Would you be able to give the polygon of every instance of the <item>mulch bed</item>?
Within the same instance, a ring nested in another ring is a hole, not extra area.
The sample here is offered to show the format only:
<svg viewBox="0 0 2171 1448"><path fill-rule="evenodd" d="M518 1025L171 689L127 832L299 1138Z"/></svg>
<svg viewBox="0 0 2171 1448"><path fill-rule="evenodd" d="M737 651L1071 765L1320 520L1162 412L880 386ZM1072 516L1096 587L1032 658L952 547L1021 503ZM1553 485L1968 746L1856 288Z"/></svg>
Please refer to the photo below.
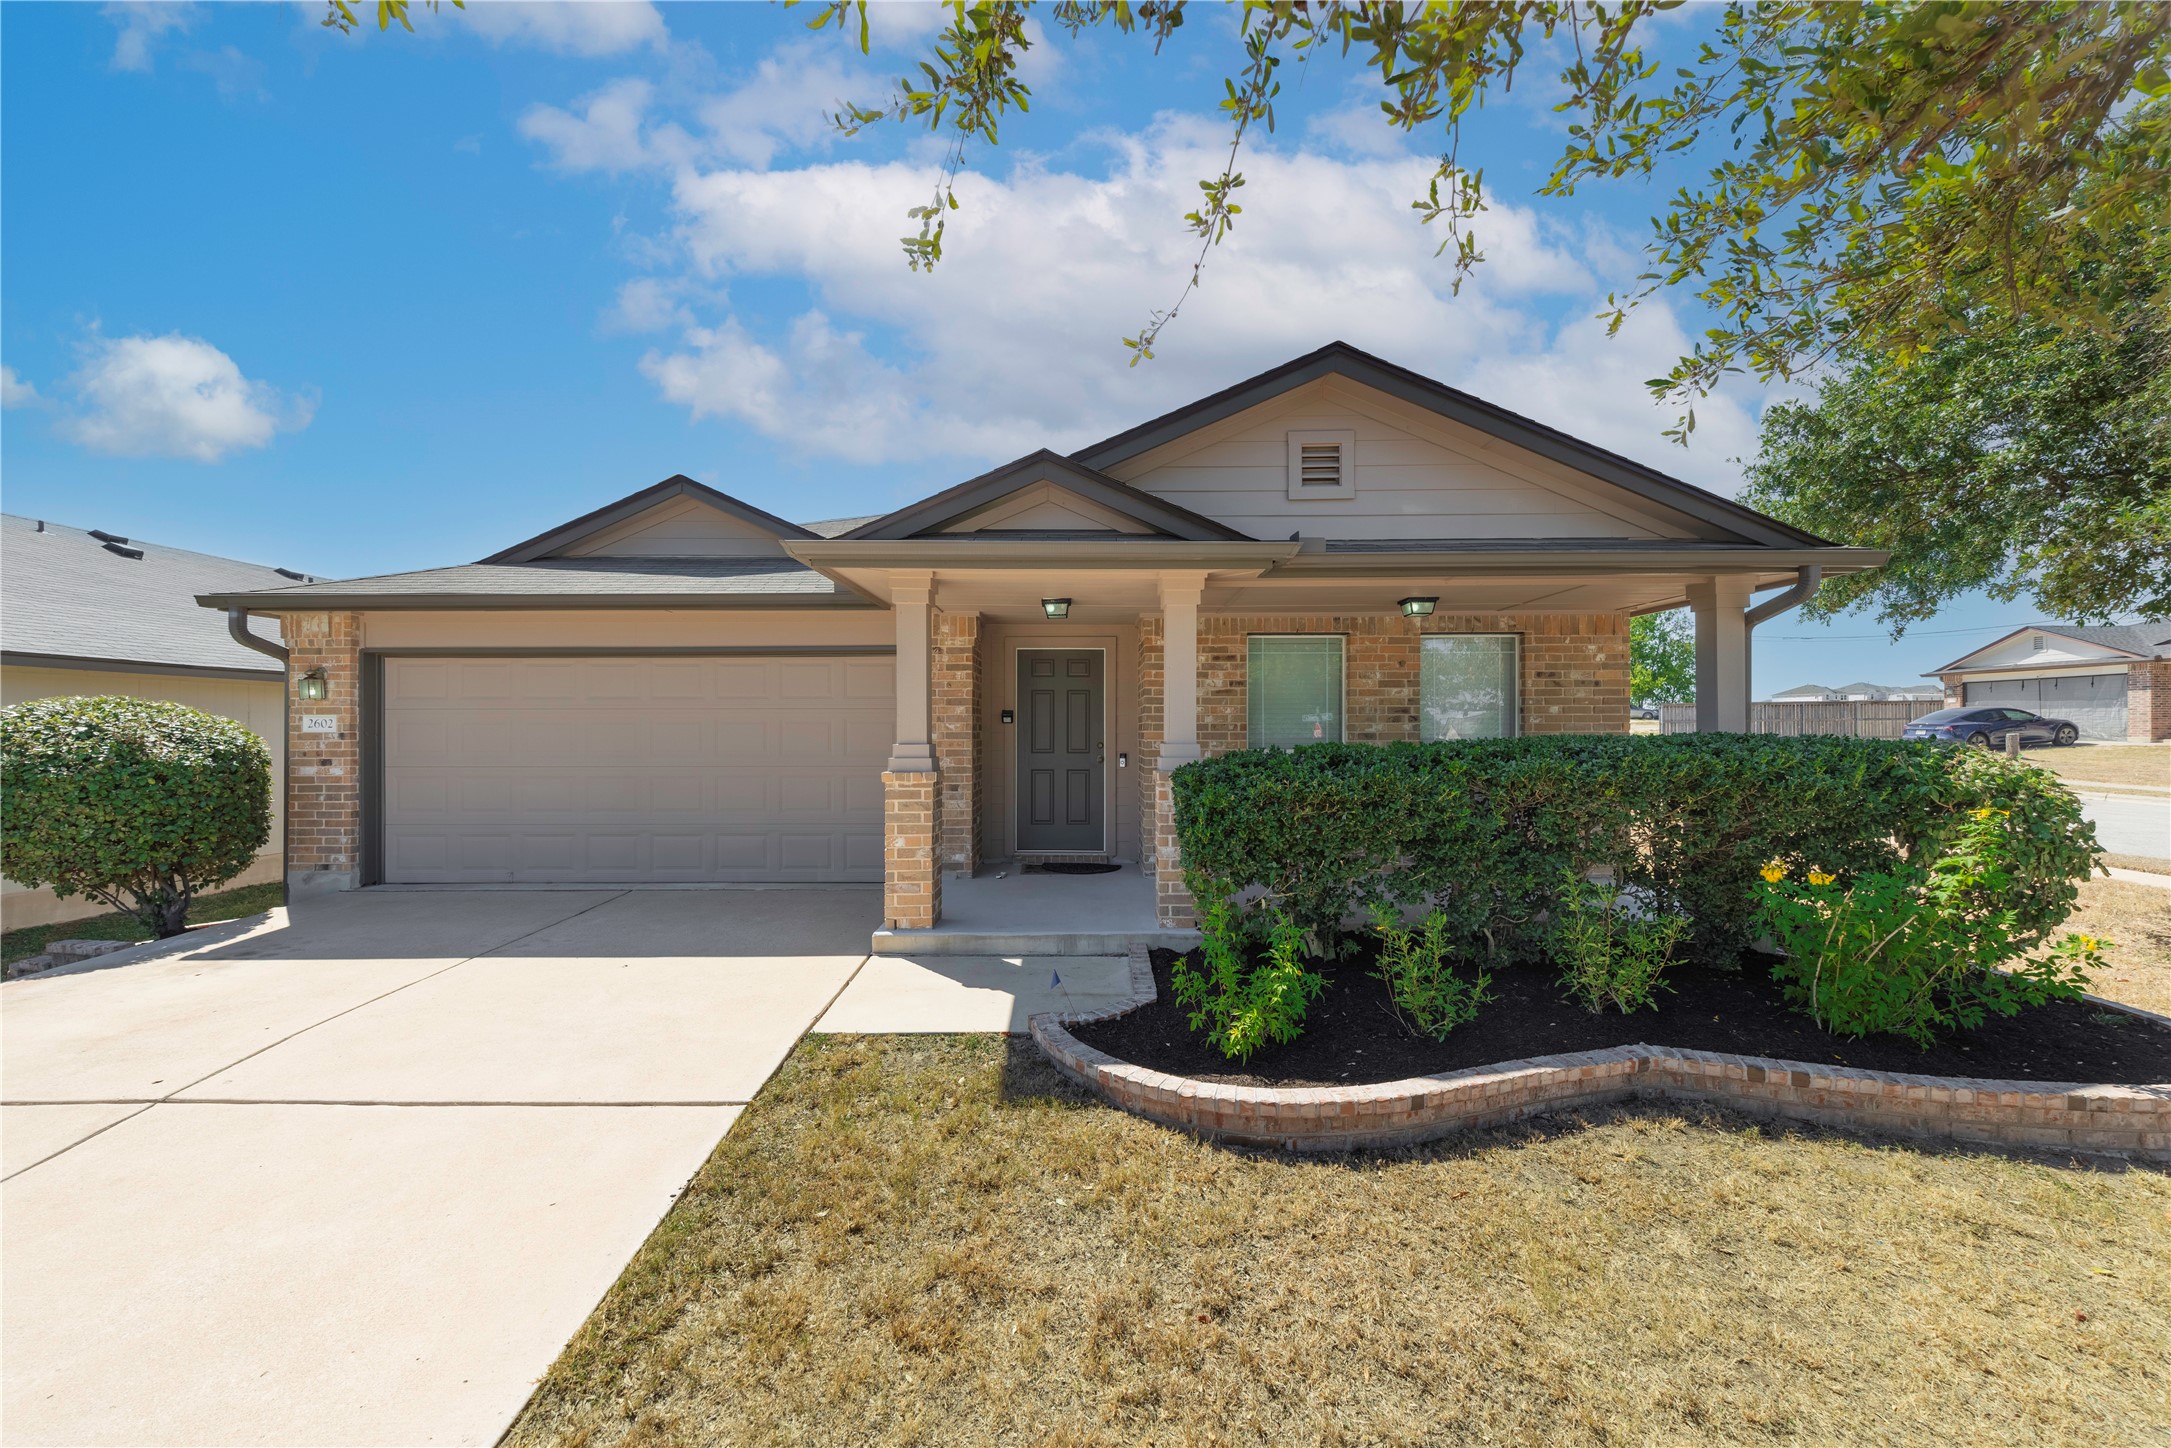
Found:
<svg viewBox="0 0 2171 1448"><path fill-rule="evenodd" d="M1778 985L1754 956L1734 973L1676 966L1655 1012L1592 1014L1564 995L1552 973L1528 967L1494 971L1490 999L1475 1018L1438 1043L1405 1030L1392 1015L1386 987L1357 960L1329 969L1329 986L1309 1010L1304 1033L1295 1042L1262 1050L1241 1068L1209 1047L1174 1000L1169 975L1178 953L1156 949L1152 954L1157 992L1155 1002L1113 1020L1072 1028L1075 1038L1120 1060L1168 1073L1228 1084L1290 1087L1370 1084L1524 1059L1638 1043L1926 1075L2138 1085L2171 1082L2171 1029L2090 1003L2054 1003L2009 1017L1992 1017L1979 1029L1924 1049L1900 1037L1843 1038L1829 1034L1784 1002Z"/></svg>

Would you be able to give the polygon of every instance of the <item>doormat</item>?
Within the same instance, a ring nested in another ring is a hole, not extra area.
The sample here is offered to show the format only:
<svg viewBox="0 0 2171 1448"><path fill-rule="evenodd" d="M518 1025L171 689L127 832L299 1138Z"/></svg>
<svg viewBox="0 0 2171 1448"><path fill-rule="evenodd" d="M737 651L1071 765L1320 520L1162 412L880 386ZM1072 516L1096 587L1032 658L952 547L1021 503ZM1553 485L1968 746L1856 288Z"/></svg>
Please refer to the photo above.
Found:
<svg viewBox="0 0 2171 1448"><path fill-rule="evenodd" d="M1028 874L1086 875L1097 875L1116 872L1121 868L1120 864L1103 862L1051 862L1047 863L1027 863L1022 872Z"/></svg>

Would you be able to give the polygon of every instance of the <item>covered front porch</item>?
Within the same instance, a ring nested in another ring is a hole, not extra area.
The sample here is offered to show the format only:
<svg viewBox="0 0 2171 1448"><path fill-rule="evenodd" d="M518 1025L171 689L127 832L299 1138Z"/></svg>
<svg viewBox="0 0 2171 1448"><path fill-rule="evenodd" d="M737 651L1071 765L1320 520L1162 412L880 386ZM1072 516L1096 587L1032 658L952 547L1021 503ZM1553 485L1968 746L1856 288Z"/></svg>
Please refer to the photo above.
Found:
<svg viewBox="0 0 2171 1448"><path fill-rule="evenodd" d="M896 736L885 770L885 891L877 951L1106 954L1132 942L1188 944L1196 927L1175 838L1169 776L1186 762L1254 744L1304 742L1253 733L1280 718L1253 678L1268 647L1325 639L1339 688L1308 737L1370 743L1456 737L1461 718L1428 692L1438 654L1484 639L1506 673L1474 733L1627 732L1629 705L1628 623L1633 614L1689 604L1697 616L1700 727L1741 730L1747 722L1750 637L1756 623L1814 588L1814 564L1783 570L1676 548L1598 557L1588 547L1548 558L1531 551L1342 551L1299 540L1279 544L1126 540L1079 546L981 539L903 540L873 557L866 541L802 545L821 565L891 607L897 656ZM1114 865L1106 874L1044 873L1046 866ZM1080 567L1080 552L1100 555L1100 567ZM1754 606L1757 590L1786 590Z"/></svg>

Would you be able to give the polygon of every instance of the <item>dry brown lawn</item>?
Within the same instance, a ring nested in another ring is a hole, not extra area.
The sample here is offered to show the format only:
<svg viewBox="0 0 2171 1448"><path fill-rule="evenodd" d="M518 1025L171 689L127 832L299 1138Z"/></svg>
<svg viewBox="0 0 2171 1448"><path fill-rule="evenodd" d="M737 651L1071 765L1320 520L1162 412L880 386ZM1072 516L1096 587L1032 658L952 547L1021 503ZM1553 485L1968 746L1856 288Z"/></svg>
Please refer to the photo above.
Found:
<svg viewBox="0 0 2171 1448"><path fill-rule="evenodd" d="M809 1037L755 1102L548 1375L506 1441L515 1444L2062 1444L2161 1443L2171 1412L2171 1177L1877 1142L1662 1106L1564 1117L1391 1154L1318 1161L1217 1148L1100 1106L1060 1081L1027 1042L980 1037Z"/></svg>
<svg viewBox="0 0 2171 1448"><path fill-rule="evenodd" d="M2123 745L2109 744L2070 748L2049 748L2024 751L2027 762L2046 768L2069 780L2171 789L2171 749L2160 745Z"/></svg>
<svg viewBox="0 0 2171 1448"><path fill-rule="evenodd" d="M2082 885L2080 900L2065 926L2112 942L2104 953L2110 969L2096 978L2091 989L2096 994L2171 1016L2171 889L2099 878Z"/></svg>

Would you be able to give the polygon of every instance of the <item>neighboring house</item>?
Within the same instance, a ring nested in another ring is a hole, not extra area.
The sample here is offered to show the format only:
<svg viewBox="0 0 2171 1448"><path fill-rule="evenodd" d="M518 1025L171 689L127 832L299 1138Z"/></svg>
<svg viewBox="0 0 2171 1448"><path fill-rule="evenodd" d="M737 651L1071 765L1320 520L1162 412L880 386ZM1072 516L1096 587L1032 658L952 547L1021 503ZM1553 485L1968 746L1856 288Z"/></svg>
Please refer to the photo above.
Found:
<svg viewBox="0 0 2171 1448"><path fill-rule="evenodd" d="M1863 682L1838 686L1804 685L1771 695L1771 702L1845 702L1940 701L1944 696L1939 688L1921 686L1887 686Z"/></svg>
<svg viewBox="0 0 2171 1448"><path fill-rule="evenodd" d="M222 621L195 605L196 595L211 590L266 588L309 581L307 575L18 516L0 516L0 705L64 695L126 695L171 701L238 720L264 738L272 754L275 780L284 777L284 673L278 663L233 641ZM61 901L45 888L30 890L6 881L0 905L8 929L104 914L110 906L78 896ZM235 884L277 881L281 875L280 791L275 788L273 834L257 861Z"/></svg>
<svg viewBox="0 0 2171 1448"><path fill-rule="evenodd" d="M2038 625L2020 629L1932 672L1943 684L1946 705L2009 705L2074 722L2087 739L2146 741L2171 740L2171 620L2125 625L2096 626Z"/></svg>
<svg viewBox="0 0 2171 1448"><path fill-rule="evenodd" d="M681 476L641 491L471 565L257 591L205 590L204 605L279 620L295 678L323 684L325 703L293 708L291 890L341 889L374 882L884 882L887 925L925 929L941 918L943 878L991 860L1118 860L1155 872L1162 921L1187 923L1166 774L1184 761L1244 746L1627 730L1630 615L1689 603L1697 617L1705 727L1746 728L1750 627L1808 593L1819 575L1877 566L1883 553L1839 546L1339 343L1074 453L1038 452L885 516L803 528ZM1752 592L1783 584L1789 592L1752 610Z"/></svg>

